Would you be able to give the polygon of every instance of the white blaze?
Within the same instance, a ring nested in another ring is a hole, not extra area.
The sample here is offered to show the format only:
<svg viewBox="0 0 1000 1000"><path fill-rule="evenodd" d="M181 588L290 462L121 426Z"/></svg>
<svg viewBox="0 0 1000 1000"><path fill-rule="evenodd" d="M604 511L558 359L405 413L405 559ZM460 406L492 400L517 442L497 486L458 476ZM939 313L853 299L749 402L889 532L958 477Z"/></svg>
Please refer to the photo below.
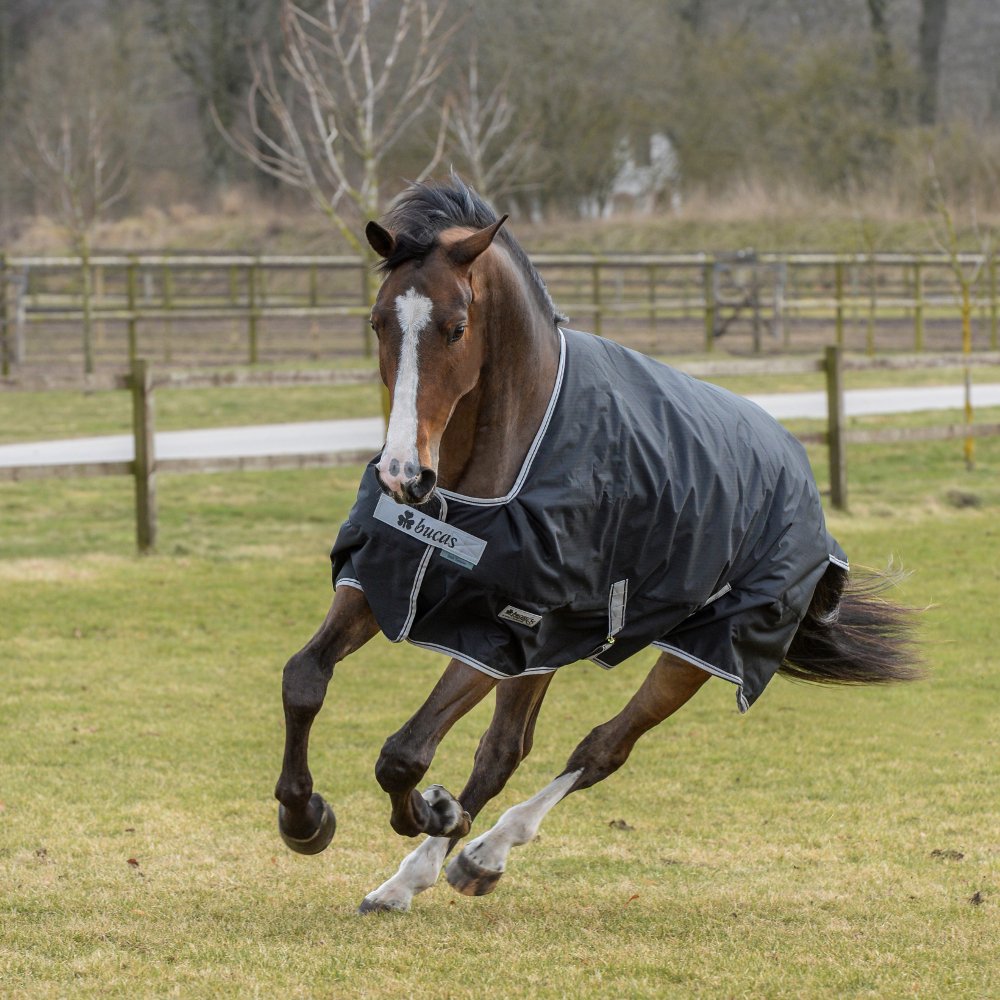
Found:
<svg viewBox="0 0 1000 1000"><path fill-rule="evenodd" d="M401 346L385 448L378 469L384 484L395 492L403 483L415 476L420 464L417 453L417 395L419 376L419 336L430 321L433 304L430 299L418 293L411 287L405 294L397 297L395 304L397 318L402 332Z"/></svg>

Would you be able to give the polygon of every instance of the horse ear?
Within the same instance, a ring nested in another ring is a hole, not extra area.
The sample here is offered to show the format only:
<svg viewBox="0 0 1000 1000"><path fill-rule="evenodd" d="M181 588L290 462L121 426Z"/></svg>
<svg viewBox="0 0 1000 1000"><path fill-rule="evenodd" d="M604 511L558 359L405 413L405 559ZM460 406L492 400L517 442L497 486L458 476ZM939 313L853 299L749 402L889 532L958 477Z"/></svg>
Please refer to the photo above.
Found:
<svg viewBox="0 0 1000 1000"><path fill-rule="evenodd" d="M505 214L498 222L475 233L459 241L451 246L448 251L448 255L451 261L459 266L469 266L482 253L489 247L498 232L509 216Z"/></svg>
<svg viewBox="0 0 1000 1000"><path fill-rule="evenodd" d="M365 232L368 241L373 250L384 259L390 258L395 249L395 240L391 233L375 221L368 221Z"/></svg>

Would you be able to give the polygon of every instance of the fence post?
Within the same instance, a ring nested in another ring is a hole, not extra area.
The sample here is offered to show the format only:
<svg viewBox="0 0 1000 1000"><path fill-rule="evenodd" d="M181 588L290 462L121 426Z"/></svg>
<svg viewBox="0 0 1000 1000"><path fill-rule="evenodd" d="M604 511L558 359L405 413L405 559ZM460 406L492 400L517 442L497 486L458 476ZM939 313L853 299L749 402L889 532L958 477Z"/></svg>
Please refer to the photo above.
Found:
<svg viewBox="0 0 1000 1000"><path fill-rule="evenodd" d="M137 359L137 333L136 310L137 282L137 266L135 260L131 259L127 267L126 277L127 281L127 305L128 311L127 330L128 356L130 367L134 366Z"/></svg>
<svg viewBox="0 0 1000 1000"><path fill-rule="evenodd" d="M4 377L10 376L12 350L11 352L9 337L8 314L7 267L7 258L6 253L0 252L0 373Z"/></svg>
<svg viewBox="0 0 1000 1000"><path fill-rule="evenodd" d="M250 364L256 364L258 356L257 339L257 301L258 262L256 261L249 267L247 279L248 283L248 359Z"/></svg>
<svg viewBox="0 0 1000 1000"><path fill-rule="evenodd" d="M828 444L831 502L834 509L847 510L847 481L846 454L844 438L844 399L842 357L842 349L836 345L831 345L825 349L825 364L828 417L827 440Z"/></svg>
<svg viewBox="0 0 1000 1000"><path fill-rule="evenodd" d="M706 353L710 353L714 350L715 328L714 268L714 261L710 255L705 255L703 267L703 276L704 338L704 349Z"/></svg>
<svg viewBox="0 0 1000 1000"><path fill-rule="evenodd" d="M975 440L972 434L972 426L974 418L972 399L971 366L967 363L972 350L971 311L971 290L969 278L962 273L959 266L958 270L961 289L962 348L965 361L964 370L964 418L966 430L963 447L967 470L972 471L975 467Z"/></svg>
<svg viewBox="0 0 1000 1000"><path fill-rule="evenodd" d="M922 262L919 256L914 265L914 348L916 353L922 353L924 348L924 284Z"/></svg>
<svg viewBox="0 0 1000 1000"><path fill-rule="evenodd" d="M163 347L164 361L169 363L172 359L173 322L172 315L174 308L174 275L171 267L168 263L163 269L162 277L163 283L163 301L167 316L164 329L164 343Z"/></svg>
<svg viewBox="0 0 1000 1000"><path fill-rule="evenodd" d="M308 302L310 309L315 310L318 306L319 297L317 268L315 262L310 265L309 274L309 281ZM310 315L309 332L310 340L313 346L313 357L317 359L320 357L320 345L319 324L314 313Z"/></svg>
<svg viewBox="0 0 1000 1000"><path fill-rule="evenodd" d="M95 265L93 271L93 286L94 306L99 315L105 304L105 271L103 265ZM106 324L102 318L98 318L95 327L96 346L101 349L105 347L106 335Z"/></svg>
<svg viewBox="0 0 1000 1000"><path fill-rule="evenodd" d="M991 257L989 270L990 278L990 284L991 350L996 351L998 347L998 325L1000 325L1000 310L998 302L998 262L996 254Z"/></svg>
<svg viewBox="0 0 1000 1000"><path fill-rule="evenodd" d="M773 330L775 338L780 339L786 351L791 348L791 329L785 322L784 311L785 296L789 283L789 272L787 259L778 262L775 278L773 314Z"/></svg>
<svg viewBox="0 0 1000 1000"><path fill-rule="evenodd" d="M595 259L592 265L592 301L594 309L594 333L598 336L603 336L603 329L602 322L603 316L601 286L601 266L600 261Z"/></svg>
<svg viewBox="0 0 1000 1000"><path fill-rule="evenodd" d="M372 286L372 273L373 255L370 250L365 250L362 255L360 262L360 282L362 307L369 311L374 304L374 298ZM364 356L370 359L374 354L374 336L371 326L370 313L366 312L361 316L361 327ZM383 407L388 421L388 406L387 397L383 396Z"/></svg>
<svg viewBox="0 0 1000 1000"><path fill-rule="evenodd" d="M82 341L84 364L84 373L88 375L94 373L94 366L92 329L93 325L92 321L93 295L89 240L85 238L79 244L78 248L80 256L82 299L82 324L83 328Z"/></svg>
<svg viewBox="0 0 1000 1000"><path fill-rule="evenodd" d="M755 262L751 268L751 279L752 321L752 337L753 353L758 356L761 352L761 321L759 268Z"/></svg>
<svg viewBox="0 0 1000 1000"><path fill-rule="evenodd" d="M655 330L657 321L657 269L655 265L649 265L647 274L648 282L649 318L651 329Z"/></svg>
<svg viewBox="0 0 1000 1000"><path fill-rule="evenodd" d="M869 357L875 356L875 328L877 305L877 268L874 255L872 252L869 256L869 293L868 314L866 332L866 352Z"/></svg>
<svg viewBox="0 0 1000 1000"><path fill-rule="evenodd" d="M149 552L155 547L157 530L156 483L156 468L154 432L155 424L152 377L149 363L144 359L137 359L132 367L131 380L133 403L133 424L135 455L134 468L136 507L136 534L138 551L142 554Z"/></svg>
<svg viewBox="0 0 1000 1000"><path fill-rule="evenodd" d="M844 265L842 260L836 260L835 265L835 272L834 276L835 286L835 339L838 346L843 347L844 339Z"/></svg>

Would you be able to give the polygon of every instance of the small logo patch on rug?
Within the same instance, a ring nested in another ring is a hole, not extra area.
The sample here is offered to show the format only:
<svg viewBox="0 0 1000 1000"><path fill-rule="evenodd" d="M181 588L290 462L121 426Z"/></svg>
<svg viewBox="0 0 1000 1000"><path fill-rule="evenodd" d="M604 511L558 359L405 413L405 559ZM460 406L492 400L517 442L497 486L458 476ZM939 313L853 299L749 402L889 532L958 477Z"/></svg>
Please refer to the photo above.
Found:
<svg viewBox="0 0 1000 1000"><path fill-rule="evenodd" d="M541 620L542 616L519 609L509 604L499 613L499 617L531 628L537 626Z"/></svg>

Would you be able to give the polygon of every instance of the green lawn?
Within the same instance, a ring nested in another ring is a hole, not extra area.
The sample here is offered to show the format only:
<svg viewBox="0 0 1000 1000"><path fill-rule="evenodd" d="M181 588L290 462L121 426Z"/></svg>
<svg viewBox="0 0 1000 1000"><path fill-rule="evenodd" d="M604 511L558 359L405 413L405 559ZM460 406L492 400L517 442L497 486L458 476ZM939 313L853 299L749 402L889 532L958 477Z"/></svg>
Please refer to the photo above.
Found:
<svg viewBox="0 0 1000 1000"><path fill-rule="evenodd" d="M281 754L280 669L321 620L329 601L327 549L352 497L359 469L160 478L160 553L134 557L129 479L0 483L0 995L7 997L580 997L996 997L1000 916L1000 675L996 667L1000 581L1000 440L979 441L977 471L963 470L960 442L851 449L852 513L831 515L830 524L856 563L882 565L893 554L912 572L901 598L925 607L923 639L931 677L918 685L886 690L828 690L776 680L746 717L737 715L732 687L714 680L676 717L641 742L628 766L602 785L564 801L548 818L538 841L516 851L496 893L470 900L441 885L416 900L411 914L358 918L354 908L413 845L393 835L372 769L381 743L420 703L444 665L443 658L377 639L339 668L313 737L313 774L339 814L338 835L327 853L310 859L288 853L277 838L272 790ZM556 775L577 740L627 700L653 659L644 654L609 673L583 663L562 670L542 711L534 753L483 816L485 824ZM458 789L490 710L483 704L450 734L428 778Z"/></svg>

